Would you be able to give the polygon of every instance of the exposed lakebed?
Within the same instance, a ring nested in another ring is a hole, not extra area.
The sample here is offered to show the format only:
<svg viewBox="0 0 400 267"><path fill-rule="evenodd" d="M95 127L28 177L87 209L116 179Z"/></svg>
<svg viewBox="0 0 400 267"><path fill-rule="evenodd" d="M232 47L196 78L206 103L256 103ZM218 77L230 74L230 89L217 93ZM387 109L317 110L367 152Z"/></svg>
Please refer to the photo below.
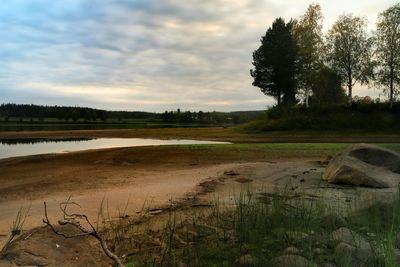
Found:
<svg viewBox="0 0 400 267"><path fill-rule="evenodd" d="M170 139L166 140L158 139L132 138L9 138L5 139L0 139L0 159L13 157L52 153L64 153L83 150L94 149L114 148L119 147L142 146L176 145L205 144L227 144L227 142L222 142L198 140Z"/></svg>

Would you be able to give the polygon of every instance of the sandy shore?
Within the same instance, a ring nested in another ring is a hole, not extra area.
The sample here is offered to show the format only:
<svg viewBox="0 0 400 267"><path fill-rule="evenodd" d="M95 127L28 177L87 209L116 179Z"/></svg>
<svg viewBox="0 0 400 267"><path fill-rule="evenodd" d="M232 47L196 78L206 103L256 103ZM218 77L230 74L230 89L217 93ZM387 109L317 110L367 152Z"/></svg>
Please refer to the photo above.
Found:
<svg viewBox="0 0 400 267"><path fill-rule="evenodd" d="M41 220L44 212L43 205L44 200L48 203L50 219L59 219L59 203L72 196L73 200L83 206L81 210L96 221L102 200L110 216L115 217L124 210L127 202L129 203L126 213L133 215L144 207L157 207L167 205L172 201L176 201L202 190L198 185L203 181L218 178L226 171L236 168L247 162L256 161L260 156L256 152L253 156L236 154L223 156L216 154L211 155L206 151L193 151L161 146L154 147L117 148L111 149L93 150L63 154L50 154L6 159L0 160L0 242L4 242L19 209L30 207L29 215L24 228L31 228L42 224Z"/></svg>

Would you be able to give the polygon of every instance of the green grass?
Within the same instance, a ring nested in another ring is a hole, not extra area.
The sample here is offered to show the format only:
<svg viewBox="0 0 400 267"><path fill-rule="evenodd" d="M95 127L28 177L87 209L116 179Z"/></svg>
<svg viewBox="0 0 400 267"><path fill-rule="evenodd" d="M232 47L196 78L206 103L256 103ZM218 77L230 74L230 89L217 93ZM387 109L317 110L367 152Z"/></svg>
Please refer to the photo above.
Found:
<svg viewBox="0 0 400 267"><path fill-rule="evenodd" d="M178 146L177 149L183 149L197 151L219 152L234 153L254 152L265 153L271 156L284 157L294 156L317 157L333 155L351 146L353 144L345 143L248 143L244 144L220 144L198 145L186 145ZM388 144L376 144L380 146L400 152L400 144L396 143L392 143Z"/></svg>
<svg viewBox="0 0 400 267"><path fill-rule="evenodd" d="M217 200L207 213L199 213L183 220L171 209L167 225L162 232L147 232L146 235L163 241L162 250L147 247L136 255L131 255L127 260L137 266L178 266L183 263L189 266L238 266L238 259L244 255L250 255L254 260L256 266L274 266L274 261L277 256L283 255L286 248L294 246L300 250L299 255L321 266L327 263L333 263L337 258L335 254L335 248L337 244L332 238L332 232L340 227L346 227L359 234L370 243L372 248L368 261L364 266L399 266L396 256L396 252L400 247L400 201L398 196L394 201L388 204L378 204L353 212L354 204L349 206L346 212L342 213L337 208L338 203L329 203L316 199L312 200L300 197L290 190L277 191L273 194L257 194L248 189L235 197L235 207L227 206ZM339 259L350 260L347 256L339 254ZM156 251L169 251L159 255ZM187 243L177 242L184 239ZM352 266L349 260L347 265L343 266Z"/></svg>

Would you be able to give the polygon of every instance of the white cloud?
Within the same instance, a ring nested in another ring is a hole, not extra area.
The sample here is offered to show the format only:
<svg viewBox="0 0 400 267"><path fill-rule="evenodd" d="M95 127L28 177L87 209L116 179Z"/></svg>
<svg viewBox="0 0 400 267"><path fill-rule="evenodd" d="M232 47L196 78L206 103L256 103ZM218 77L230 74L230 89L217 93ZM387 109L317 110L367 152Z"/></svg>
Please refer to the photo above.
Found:
<svg viewBox="0 0 400 267"><path fill-rule="evenodd" d="M44 0L10 1L0 10L2 39L0 43L0 89L0 96L3 101L45 104L88 105L101 108L156 111L178 108L196 110L228 110L261 109L273 103L273 99L264 96L259 89L252 86L250 72L253 51L258 48L260 38L276 17L281 16L288 19L302 15L310 1L276 0L194 0L190 1L170 0L96 0L48 1ZM367 16L370 22L374 22L377 14L396 1L334 1L322 0L322 4L327 30L339 14L352 11L355 15ZM355 89L355 94L379 95L379 91Z"/></svg>

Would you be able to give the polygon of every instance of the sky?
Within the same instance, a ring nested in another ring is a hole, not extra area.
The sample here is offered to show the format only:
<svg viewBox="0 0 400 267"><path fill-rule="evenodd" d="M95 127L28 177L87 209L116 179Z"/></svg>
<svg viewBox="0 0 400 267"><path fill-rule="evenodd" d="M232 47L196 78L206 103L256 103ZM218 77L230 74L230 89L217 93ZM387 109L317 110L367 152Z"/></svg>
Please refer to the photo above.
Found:
<svg viewBox="0 0 400 267"><path fill-rule="evenodd" d="M274 99L263 95L257 87L253 87L249 71L252 67L252 52L260 46L260 39L275 18L282 17L287 20L301 16L312 2L300 0L66 0L0 0L0 103L19 103L53 105L86 106L111 110L136 110L158 112L176 109L198 111L262 110L275 103ZM361 1L337 0L319 1L324 15L324 30L328 30L340 14L349 13L368 18L370 31L374 29L378 13L397 2L388 0L365 0ZM357 87L353 95L380 97L381 92L373 88Z"/></svg>

